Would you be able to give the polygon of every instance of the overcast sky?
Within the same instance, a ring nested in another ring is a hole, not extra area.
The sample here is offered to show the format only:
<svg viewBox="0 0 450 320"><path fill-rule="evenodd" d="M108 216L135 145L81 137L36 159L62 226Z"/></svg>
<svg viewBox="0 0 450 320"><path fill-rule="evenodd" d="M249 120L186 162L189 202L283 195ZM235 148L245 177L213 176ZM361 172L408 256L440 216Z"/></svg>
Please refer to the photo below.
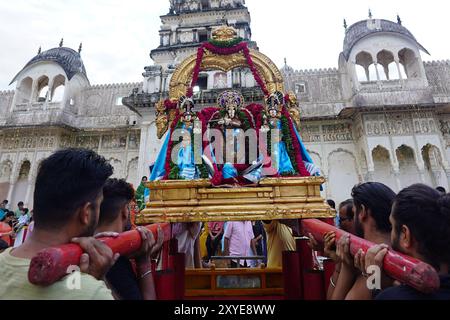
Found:
<svg viewBox="0 0 450 320"><path fill-rule="evenodd" d="M64 37L64 45L77 49L80 42L84 42L82 56L92 84L142 81L143 67L152 64L149 55L150 50L159 46L158 31L161 25L159 16L168 12L169 0L0 0L0 89L14 89L7 85L19 70L37 53L39 46L44 50L58 46L60 39ZM450 42L448 36L450 29L447 24L450 8L449 1L435 0L422 1L414 0L317 0L313 1L295 0L247 0L246 3L251 13L252 21L253 40L257 41L261 51L273 59L277 65L281 67L285 56L289 64L296 69L302 69L336 67L344 36L343 18L346 18L349 25L367 17L369 6L375 18L382 18L396 21L397 12L401 16L403 23L430 52L431 56L423 55L424 60L450 59Z"/></svg>

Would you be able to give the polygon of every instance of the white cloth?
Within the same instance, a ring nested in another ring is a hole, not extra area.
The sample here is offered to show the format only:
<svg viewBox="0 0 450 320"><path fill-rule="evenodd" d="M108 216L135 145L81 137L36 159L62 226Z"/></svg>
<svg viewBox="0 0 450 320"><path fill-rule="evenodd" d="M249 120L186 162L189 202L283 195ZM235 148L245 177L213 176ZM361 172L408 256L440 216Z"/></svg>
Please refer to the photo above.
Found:
<svg viewBox="0 0 450 320"><path fill-rule="evenodd" d="M194 256L195 252L195 243L200 234L202 225L199 221L199 223L190 224L182 223L178 223L173 225L173 235L178 241L178 248L179 252L185 254L185 268L190 269L195 268L195 260Z"/></svg>
<svg viewBox="0 0 450 320"><path fill-rule="evenodd" d="M26 225L28 224L30 219L28 215L27 214L23 214L25 215L20 216L18 220L18 224L21 225Z"/></svg>

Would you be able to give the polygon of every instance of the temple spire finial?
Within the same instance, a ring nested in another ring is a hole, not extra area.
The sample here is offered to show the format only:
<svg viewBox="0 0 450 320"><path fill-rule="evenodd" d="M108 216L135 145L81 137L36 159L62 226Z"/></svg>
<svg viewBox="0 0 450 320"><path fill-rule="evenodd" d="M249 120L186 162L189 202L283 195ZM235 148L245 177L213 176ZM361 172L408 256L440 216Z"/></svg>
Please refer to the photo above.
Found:
<svg viewBox="0 0 450 320"><path fill-rule="evenodd" d="M41 54L42 50L42 49L41 45L38 50L38 55Z"/></svg>
<svg viewBox="0 0 450 320"><path fill-rule="evenodd" d="M287 66L287 58L285 56L284 61L285 66Z"/></svg>
<svg viewBox="0 0 450 320"><path fill-rule="evenodd" d="M62 38L59 44L59 47L63 47L64 42L64 38Z"/></svg>
<svg viewBox="0 0 450 320"><path fill-rule="evenodd" d="M345 29L346 31L348 27L346 19L343 20L343 25Z"/></svg>
<svg viewBox="0 0 450 320"><path fill-rule="evenodd" d="M78 53L81 54L81 53L83 46L82 42L81 42L78 49Z"/></svg>
<svg viewBox="0 0 450 320"><path fill-rule="evenodd" d="M372 19L373 17L373 15L371 10L369 7L369 19Z"/></svg>
<svg viewBox="0 0 450 320"><path fill-rule="evenodd" d="M399 25L402 25L402 21L398 13L397 16L397 21Z"/></svg>

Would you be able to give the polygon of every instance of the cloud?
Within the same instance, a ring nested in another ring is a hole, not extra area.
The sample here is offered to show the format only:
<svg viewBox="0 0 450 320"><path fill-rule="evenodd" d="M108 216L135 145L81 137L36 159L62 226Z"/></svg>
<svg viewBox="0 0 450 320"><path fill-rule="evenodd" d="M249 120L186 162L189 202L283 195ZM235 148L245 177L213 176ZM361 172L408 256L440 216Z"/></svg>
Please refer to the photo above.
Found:
<svg viewBox="0 0 450 320"><path fill-rule="evenodd" d="M92 84L105 83L142 81L143 67L153 64L148 53L159 45L158 32L161 24L159 16L168 12L169 0L29 0L0 1L0 89L7 89L10 81L19 70L37 53L39 46L44 50L57 46L61 38L65 38L65 45L77 49L80 42L83 42L82 57ZM268 0L246 0L252 16L253 40L257 41L261 50L281 66L285 57L293 68L313 68L336 67L344 36L343 19L346 18L349 25L367 17L368 7L372 9L375 18L383 18L395 20L398 12L401 16L404 24L433 55L433 59L450 59L450 43L442 38L450 5L445 1L429 0L425 6L423 1L391 0L355 0L337 1L333 0L311 1L279 0L275 2ZM268 6L261 6L261 2L267 2ZM432 58L424 55L425 61Z"/></svg>

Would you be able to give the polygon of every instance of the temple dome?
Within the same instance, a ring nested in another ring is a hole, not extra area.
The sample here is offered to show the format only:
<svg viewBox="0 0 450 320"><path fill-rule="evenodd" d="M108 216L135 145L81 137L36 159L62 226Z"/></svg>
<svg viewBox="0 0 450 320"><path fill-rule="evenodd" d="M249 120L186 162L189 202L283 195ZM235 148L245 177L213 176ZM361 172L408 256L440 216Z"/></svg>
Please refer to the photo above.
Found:
<svg viewBox="0 0 450 320"><path fill-rule="evenodd" d="M22 71L31 66L40 62L54 62L61 66L65 72L69 81L77 74L81 73L87 78L86 70L83 62L81 58L80 53L70 48L64 47L58 47L40 53L30 60L14 78L11 82L11 84L15 82Z"/></svg>
<svg viewBox="0 0 450 320"><path fill-rule="evenodd" d="M409 30L400 24L388 20L380 19L370 19L366 20L360 21L351 26L347 29L346 34L344 41L344 49L343 53L347 61L349 59L351 51L358 41L368 36L378 33L391 33L398 34L407 38L414 42L418 47L426 53L429 54L429 52L420 44Z"/></svg>

